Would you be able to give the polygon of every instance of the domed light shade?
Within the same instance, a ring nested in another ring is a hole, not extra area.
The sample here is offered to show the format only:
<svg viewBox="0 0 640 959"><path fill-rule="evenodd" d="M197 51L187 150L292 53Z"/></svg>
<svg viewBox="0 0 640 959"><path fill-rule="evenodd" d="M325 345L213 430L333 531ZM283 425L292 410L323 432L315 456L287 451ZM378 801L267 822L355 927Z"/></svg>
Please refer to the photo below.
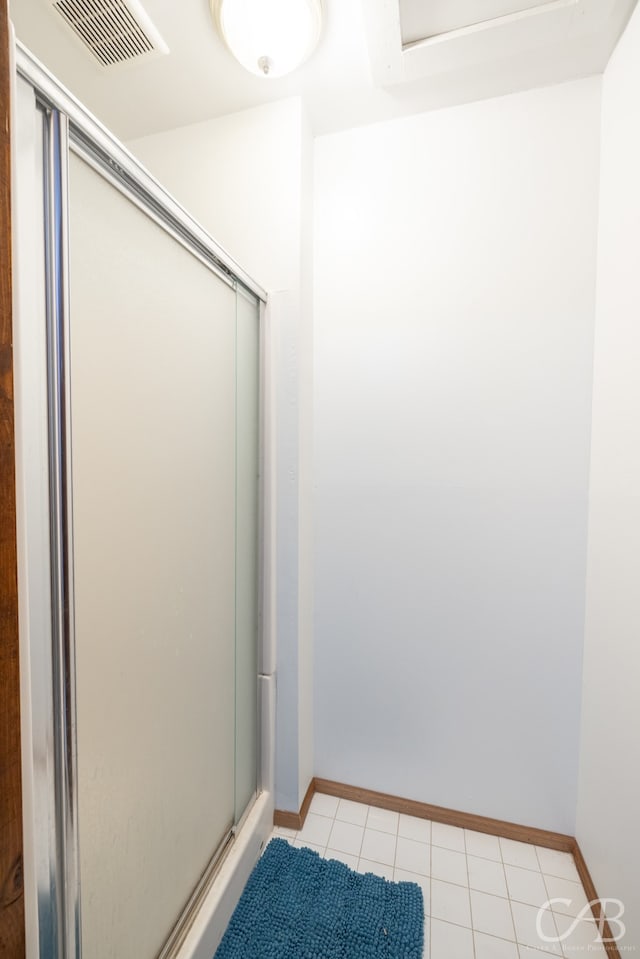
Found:
<svg viewBox="0 0 640 959"><path fill-rule="evenodd" d="M229 50L242 66L254 74L271 78L279 77L291 72L301 65L312 53L319 39L321 27L321 0L211 0L212 10L220 33Z"/></svg>

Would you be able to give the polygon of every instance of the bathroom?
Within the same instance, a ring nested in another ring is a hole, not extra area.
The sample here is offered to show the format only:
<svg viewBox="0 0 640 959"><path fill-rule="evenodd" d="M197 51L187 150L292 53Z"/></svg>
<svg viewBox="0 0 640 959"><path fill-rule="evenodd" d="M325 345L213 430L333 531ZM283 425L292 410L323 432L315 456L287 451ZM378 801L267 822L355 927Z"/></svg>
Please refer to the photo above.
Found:
<svg viewBox="0 0 640 959"><path fill-rule="evenodd" d="M634 257L640 220L637 113L640 18L632 3L552 3L476 37L485 47L430 45L436 64L406 63L407 77L383 81L380 74L400 69L387 48L395 13L382 3L325 3L319 47L301 69L282 79L253 77L229 57L205 3L185 3L183 20L159 1L143 3L171 53L112 73L98 70L50 3L14 0L9 10L18 37L125 146L268 295L263 357L269 376L263 402L268 508L263 517L265 676L277 677L277 693L263 721L265 764L273 763L270 810L297 817L315 779L576 838L599 895L625 902L626 945L639 945L638 831L632 815L639 802L636 611L633 569L639 526L635 307L640 296Z"/></svg>

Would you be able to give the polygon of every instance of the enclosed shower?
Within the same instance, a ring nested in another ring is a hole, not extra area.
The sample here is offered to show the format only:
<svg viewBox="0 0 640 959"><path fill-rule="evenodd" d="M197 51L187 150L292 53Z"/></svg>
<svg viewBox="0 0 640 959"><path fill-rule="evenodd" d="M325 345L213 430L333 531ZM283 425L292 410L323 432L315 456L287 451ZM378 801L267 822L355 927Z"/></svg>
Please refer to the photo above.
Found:
<svg viewBox="0 0 640 959"><path fill-rule="evenodd" d="M19 47L14 108L17 314L16 347L20 569L27 814L25 863L30 959L166 959L211 951L233 900L233 890L255 858L269 826L271 803L268 778L269 665L265 665L263 618L269 602L268 570L262 560L268 507L268 428L265 417L266 294L71 96Z"/></svg>

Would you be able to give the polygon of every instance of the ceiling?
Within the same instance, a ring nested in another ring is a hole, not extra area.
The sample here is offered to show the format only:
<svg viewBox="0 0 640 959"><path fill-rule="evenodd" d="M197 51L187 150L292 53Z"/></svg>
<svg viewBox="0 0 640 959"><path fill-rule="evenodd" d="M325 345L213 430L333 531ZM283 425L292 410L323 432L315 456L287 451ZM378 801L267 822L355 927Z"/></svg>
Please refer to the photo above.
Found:
<svg viewBox="0 0 640 959"><path fill-rule="evenodd" d="M556 83L601 72L637 0L323 0L325 19L320 45L310 61L289 78L267 79L251 76L233 60L216 33L207 0L140 0L147 14L170 50L167 55L106 67L101 66L70 31L50 0L9 0L17 36L100 119L124 140L234 112L291 95L303 96L314 131L319 134L417 112Z"/></svg>

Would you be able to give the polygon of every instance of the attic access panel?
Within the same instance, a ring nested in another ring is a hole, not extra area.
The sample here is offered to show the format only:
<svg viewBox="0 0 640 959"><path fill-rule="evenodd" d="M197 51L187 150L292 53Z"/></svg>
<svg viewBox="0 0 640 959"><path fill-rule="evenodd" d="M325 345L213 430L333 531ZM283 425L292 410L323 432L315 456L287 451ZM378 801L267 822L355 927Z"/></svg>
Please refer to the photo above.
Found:
<svg viewBox="0 0 640 959"><path fill-rule="evenodd" d="M405 46L507 16L551 5L557 0L399 0L402 45Z"/></svg>

